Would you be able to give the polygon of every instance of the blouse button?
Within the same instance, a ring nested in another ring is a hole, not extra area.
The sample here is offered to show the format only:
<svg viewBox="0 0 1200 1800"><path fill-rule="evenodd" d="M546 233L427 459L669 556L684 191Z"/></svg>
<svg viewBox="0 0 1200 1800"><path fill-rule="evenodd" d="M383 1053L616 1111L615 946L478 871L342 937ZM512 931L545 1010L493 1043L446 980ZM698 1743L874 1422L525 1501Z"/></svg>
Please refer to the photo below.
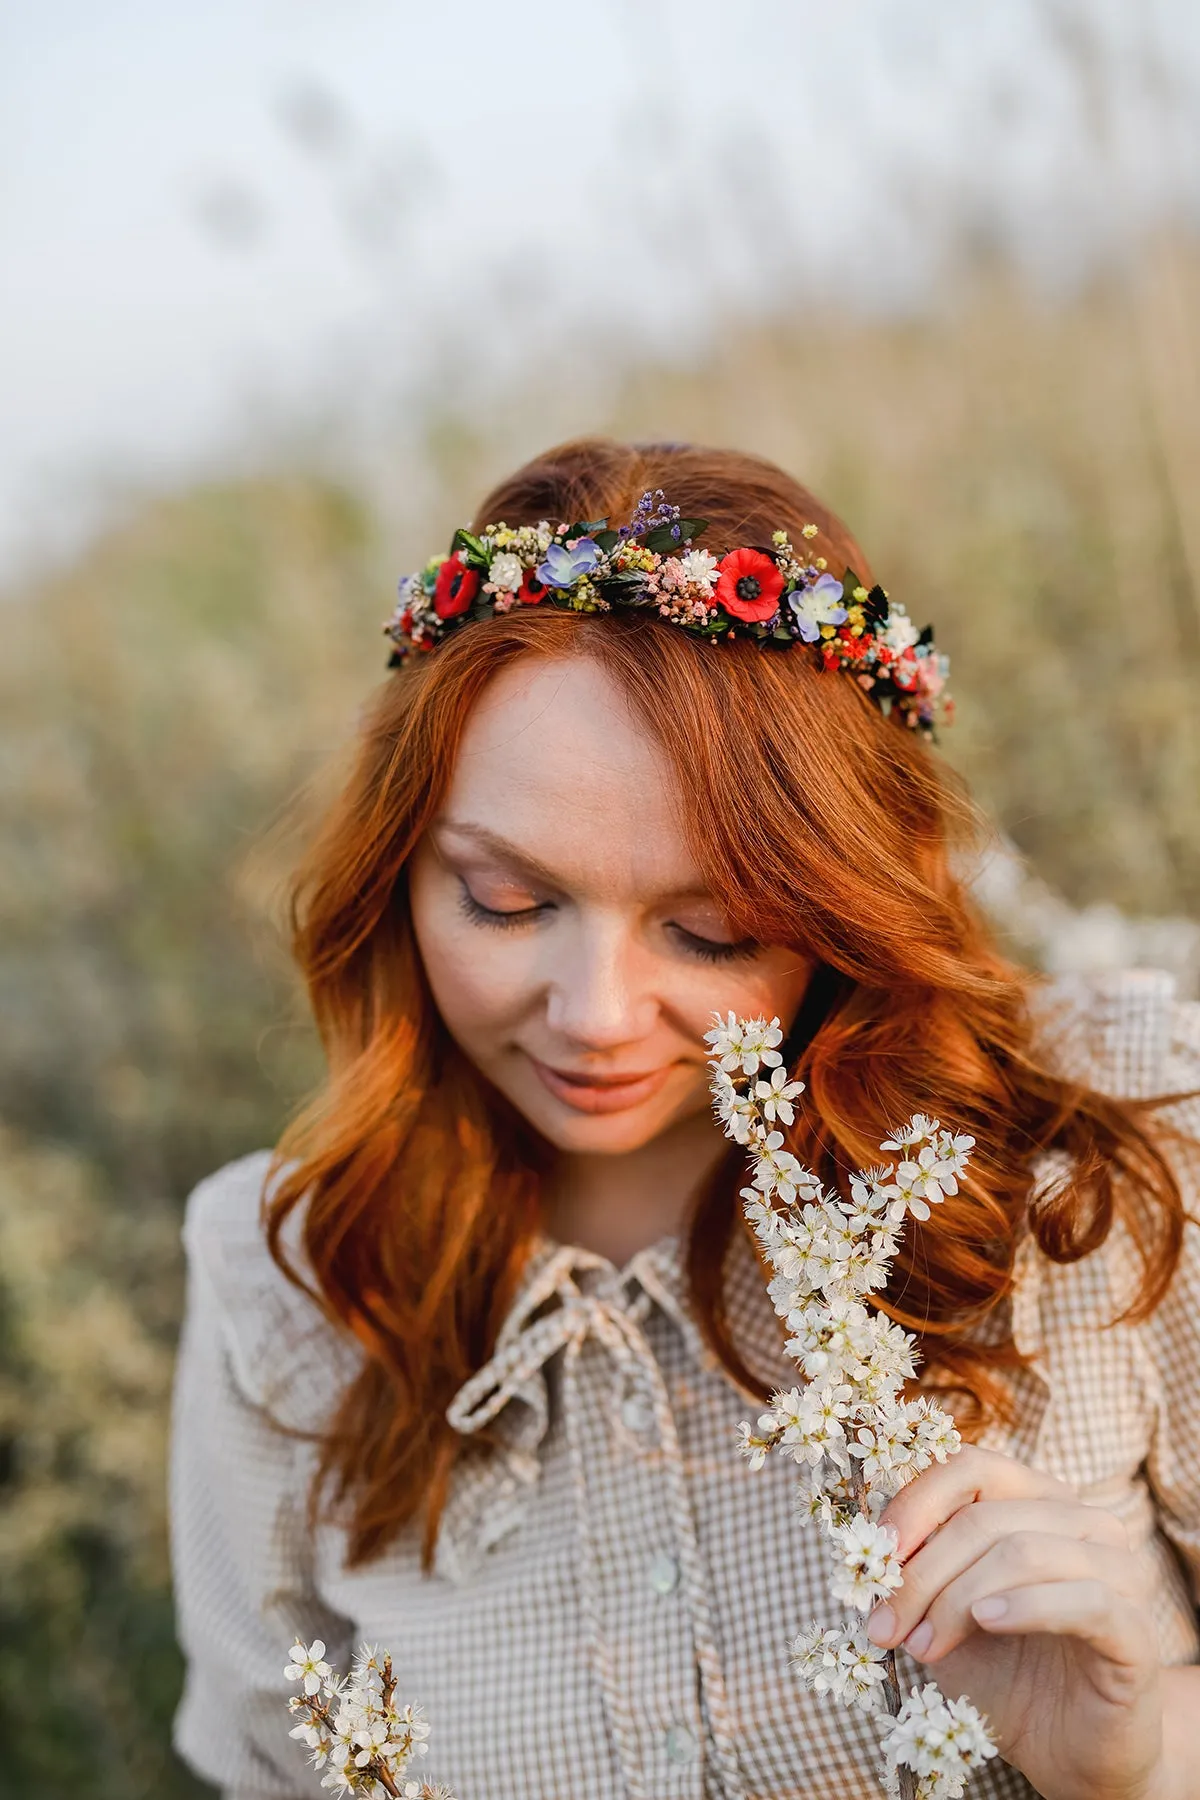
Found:
<svg viewBox="0 0 1200 1800"><path fill-rule="evenodd" d="M697 1747L695 1739L687 1729L680 1727L672 1727L666 1734L665 1746L668 1760L677 1764L685 1764L693 1761L697 1753Z"/></svg>
<svg viewBox="0 0 1200 1800"><path fill-rule="evenodd" d="M621 1408L622 1423L630 1430L637 1433L643 1433L650 1430L654 1422L653 1409L645 1398L636 1394L630 1394L623 1402Z"/></svg>
<svg viewBox="0 0 1200 1800"><path fill-rule="evenodd" d="M677 1560L666 1552L659 1552L653 1558L649 1567L649 1584L654 1593L664 1596L672 1592L678 1583L680 1571Z"/></svg>

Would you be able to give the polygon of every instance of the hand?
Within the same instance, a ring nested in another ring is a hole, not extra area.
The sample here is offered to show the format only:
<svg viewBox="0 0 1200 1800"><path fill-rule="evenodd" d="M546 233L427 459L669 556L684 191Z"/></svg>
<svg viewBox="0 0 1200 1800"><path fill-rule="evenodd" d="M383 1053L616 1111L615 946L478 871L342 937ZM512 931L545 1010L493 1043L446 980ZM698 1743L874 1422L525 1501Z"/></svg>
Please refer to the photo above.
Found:
<svg viewBox="0 0 1200 1800"><path fill-rule="evenodd" d="M1084 1505L1067 1485L1000 1455L967 1446L944 1465L935 1465L890 1500L882 1519L898 1530L905 1585L873 1612L867 1630L876 1644L903 1645L951 1698L965 1694L986 1714L1003 1756L1048 1800L1165 1800L1171 1791L1163 1760L1163 1707L1156 1640L1145 1600L1145 1576L1130 1551L1124 1525L1108 1511Z"/></svg>

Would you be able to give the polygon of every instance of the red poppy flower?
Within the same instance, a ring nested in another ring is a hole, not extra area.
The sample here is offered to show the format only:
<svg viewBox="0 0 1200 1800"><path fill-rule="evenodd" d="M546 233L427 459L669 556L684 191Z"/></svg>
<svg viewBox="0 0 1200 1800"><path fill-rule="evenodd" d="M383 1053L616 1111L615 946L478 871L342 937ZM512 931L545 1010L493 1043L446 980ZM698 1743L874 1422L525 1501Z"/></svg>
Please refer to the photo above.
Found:
<svg viewBox="0 0 1200 1800"><path fill-rule="evenodd" d="M443 619L461 614L469 608L480 587L480 574L464 566L457 555L443 561L437 576L434 592L434 607L438 616Z"/></svg>
<svg viewBox="0 0 1200 1800"><path fill-rule="evenodd" d="M516 596L518 603L527 605L536 604L543 599L548 590L546 584L540 580L535 571L526 569Z"/></svg>
<svg viewBox="0 0 1200 1800"><path fill-rule="evenodd" d="M773 558L764 552L743 547L729 553L720 561L715 596L728 614L737 619L749 622L764 622L775 616L784 585L784 578Z"/></svg>

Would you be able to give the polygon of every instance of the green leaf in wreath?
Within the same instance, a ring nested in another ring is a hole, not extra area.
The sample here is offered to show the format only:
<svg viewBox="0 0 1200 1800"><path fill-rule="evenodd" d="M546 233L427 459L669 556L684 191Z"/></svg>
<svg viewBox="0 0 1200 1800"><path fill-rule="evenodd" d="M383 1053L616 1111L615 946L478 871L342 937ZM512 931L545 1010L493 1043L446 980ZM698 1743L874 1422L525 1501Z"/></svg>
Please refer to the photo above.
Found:
<svg viewBox="0 0 1200 1800"><path fill-rule="evenodd" d="M487 553L481 540L464 528L460 528L455 532L450 549L451 556L460 549L465 549L468 553L468 566L485 569L488 565Z"/></svg>
<svg viewBox="0 0 1200 1800"><path fill-rule="evenodd" d="M707 528L707 521L682 519L673 523L656 527L641 540L644 546L656 554L667 555L682 552L689 540L701 534Z"/></svg>

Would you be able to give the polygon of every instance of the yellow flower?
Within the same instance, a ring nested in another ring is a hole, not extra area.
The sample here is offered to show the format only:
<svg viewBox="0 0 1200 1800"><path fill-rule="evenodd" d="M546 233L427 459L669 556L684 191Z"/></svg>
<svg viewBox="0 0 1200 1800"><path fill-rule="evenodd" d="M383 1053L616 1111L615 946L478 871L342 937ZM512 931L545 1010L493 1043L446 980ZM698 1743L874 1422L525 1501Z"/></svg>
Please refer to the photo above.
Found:
<svg viewBox="0 0 1200 1800"><path fill-rule="evenodd" d="M818 557L815 561L815 565L819 571L823 571L827 569L828 565L827 560L823 557Z"/></svg>
<svg viewBox="0 0 1200 1800"><path fill-rule="evenodd" d="M787 534L784 530L778 530L772 533L772 543L778 547L782 547L786 545L788 541Z"/></svg>
<svg viewBox="0 0 1200 1800"><path fill-rule="evenodd" d="M810 540L814 538L818 535L818 527L814 524L809 523L804 526L802 530L803 537Z"/></svg>
<svg viewBox="0 0 1200 1800"><path fill-rule="evenodd" d="M830 624L823 624L820 628L821 636L826 639L832 639L835 635L835 627Z"/></svg>
<svg viewBox="0 0 1200 1800"><path fill-rule="evenodd" d="M868 590L864 587L860 585L853 590L853 599L860 604L868 599Z"/></svg>

